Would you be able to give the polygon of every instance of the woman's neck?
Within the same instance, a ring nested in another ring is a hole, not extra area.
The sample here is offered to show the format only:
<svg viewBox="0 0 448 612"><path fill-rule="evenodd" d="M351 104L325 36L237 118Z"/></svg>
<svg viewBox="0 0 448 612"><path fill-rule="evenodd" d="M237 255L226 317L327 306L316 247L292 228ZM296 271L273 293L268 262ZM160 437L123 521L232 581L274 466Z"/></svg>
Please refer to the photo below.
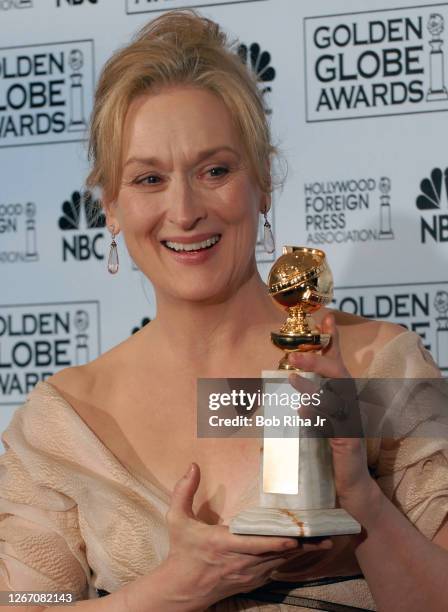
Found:
<svg viewBox="0 0 448 612"><path fill-rule="evenodd" d="M231 296L219 303L209 304L198 302L165 299L164 296L158 296L158 315L150 324L152 339L156 338L159 346L163 343L167 350L181 359L187 359L197 364L207 361L229 357L245 342L276 320L280 322L286 318L273 302L257 270L254 274Z"/></svg>

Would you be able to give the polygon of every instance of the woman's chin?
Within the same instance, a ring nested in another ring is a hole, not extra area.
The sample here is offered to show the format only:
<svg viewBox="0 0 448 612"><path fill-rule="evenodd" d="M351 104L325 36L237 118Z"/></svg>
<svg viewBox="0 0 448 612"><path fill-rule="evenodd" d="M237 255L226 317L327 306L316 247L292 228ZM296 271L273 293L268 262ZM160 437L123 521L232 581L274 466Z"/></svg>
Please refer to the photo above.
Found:
<svg viewBox="0 0 448 612"><path fill-rule="evenodd" d="M228 297L224 287L213 287L211 283L210 283L205 286L187 286L185 287L179 286L171 293L172 297L180 301L184 301L201 304L224 302Z"/></svg>

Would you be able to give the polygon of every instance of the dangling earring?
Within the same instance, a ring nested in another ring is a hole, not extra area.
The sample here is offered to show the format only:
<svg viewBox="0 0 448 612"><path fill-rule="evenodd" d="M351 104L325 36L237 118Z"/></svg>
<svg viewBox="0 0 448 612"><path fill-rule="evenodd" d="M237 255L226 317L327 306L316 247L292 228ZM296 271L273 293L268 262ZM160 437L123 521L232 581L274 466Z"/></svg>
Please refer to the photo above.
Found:
<svg viewBox="0 0 448 612"><path fill-rule="evenodd" d="M119 262L117 245L115 239L116 234L115 233L115 228L113 225L109 227L112 237L108 259L107 266L108 273L115 274L118 272L119 266Z"/></svg>
<svg viewBox="0 0 448 612"><path fill-rule="evenodd" d="M263 243L265 251L270 254L275 251L275 244L274 237L271 226L267 218L267 213L266 208L263 212L265 221L264 226L264 238Z"/></svg>

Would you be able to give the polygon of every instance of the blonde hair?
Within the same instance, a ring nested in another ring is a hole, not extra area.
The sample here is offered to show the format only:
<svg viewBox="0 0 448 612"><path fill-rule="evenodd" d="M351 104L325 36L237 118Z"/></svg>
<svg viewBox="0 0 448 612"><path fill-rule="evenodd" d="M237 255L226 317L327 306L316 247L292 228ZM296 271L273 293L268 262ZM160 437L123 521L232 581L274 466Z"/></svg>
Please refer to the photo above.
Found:
<svg viewBox="0 0 448 612"><path fill-rule="evenodd" d="M136 35L130 44L117 51L104 66L97 86L90 128L89 155L92 167L86 181L87 188L100 187L109 200L114 200L118 194L121 178L123 134L124 120L130 104L138 95L156 92L165 86L186 85L207 89L220 97L228 108L241 138L252 171L259 186L264 193L272 192L272 184L270 168L271 157L279 152L271 143L271 136L255 74L244 65L232 47L237 42L229 43L226 35L216 23L191 10L173 10L162 15L144 26Z"/></svg>

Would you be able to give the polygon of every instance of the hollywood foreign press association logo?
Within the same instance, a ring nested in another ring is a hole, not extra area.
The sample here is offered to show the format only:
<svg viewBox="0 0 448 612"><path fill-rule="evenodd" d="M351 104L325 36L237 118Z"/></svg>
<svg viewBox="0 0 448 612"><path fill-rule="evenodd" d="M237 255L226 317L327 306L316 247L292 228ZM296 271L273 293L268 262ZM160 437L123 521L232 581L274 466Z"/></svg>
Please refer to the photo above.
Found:
<svg viewBox="0 0 448 612"><path fill-rule="evenodd" d="M271 55L267 50L262 51L258 43L254 42L249 47L245 44L240 44L237 50L238 55L243 63L250 68L257 78L265 106L265 113L269 115L273 112L267 102L267 94L271 92L272 88L269 84L275 79L276 73L275 69L271 65Z"/></svg>
<svg viewBox="0 0 448 612"><path fill-rule="evenodd" d="M77 301L73 302L30 304L0 305L0 405L14 405L24 402L27 395L38 382L47 378L62 368L84 365L101 354L99 331L100 327L100 306L98 301Z"/></svg>
<svg viewBox="0 0 448 612"><path fill-rule="evenodd" d="M84 191L74 191L69 199L62 203L62 213L58 221L59 229L64 232L62 239L62 258L64 262L70 259L74 259L78 261L86 261L92 258L99 260L104 260L104 247L99 245L104 241L104 231L94 231L105 227L106 219L101 210L101 204L89 190Z"/></svg>
<svg viewBox="0 0 448 612"><path fill-rule="evenodd" d="M401 325L421 336L423 344L431 353L439 367L444 373L448 375L448 282L433 283L429 282L418 283L354 287L335 287L333 303L337 309L364 317L390 321Z"/></svg>
<svg viewBox="0 0 448 612"><path fill-rule="evenodd" d="M34 202L20 203L0 203L0 264L5 263L26 263L38 261L39 257L37 245L37 229L36 225L37 207Z"/></svg>
<svg viewBox="0 0 448 612"><path fill-rule="evenodd" d="M416 199L416 207L421 212L420 223L420 236L421 244L431 240L435 242L448 242L448 167L443 168L434 168L429 175L422 180L420 184L420 192Z"/></svg>
<svg viewBox="0 0 448 612"><path fill-rule="evenodd" d="M335 243L349 243L388 240L393 240L395 236L392 224L392 216L391 197L392 183L390 177L382 176L377 179L373 177L315 181L304 184L304 198L305 228L307 232L306 244L323 245Z"/></svg>
<svg viewBox="0 0 448 612"><path fill-rule="evenodd" d="M447 74L446 69L448 4L433 4L424 6L359 12L305 18L305 72L306 122L327 121L448 110Z"/></svg>
<svg viewBox="0 0 448 612"><path fill-rule="evenodd" d="M180 8L184 9L189 8L199 7L203 8L229 4L229 0L154 0L126 0L126 13L129 14L155 12ZM240 4L255 1L253 0L232 0L230 4ZM255 0L259 2L267 0Z"/></svg>
<svg viewBox="0 0 448 612"><path fill-rule="evenodd" d="M80 40L67 42L20 46L0 49L0 147L80 141L87 137L87 122L92 107L94 80L94 56L92 40Z"/></svg>

